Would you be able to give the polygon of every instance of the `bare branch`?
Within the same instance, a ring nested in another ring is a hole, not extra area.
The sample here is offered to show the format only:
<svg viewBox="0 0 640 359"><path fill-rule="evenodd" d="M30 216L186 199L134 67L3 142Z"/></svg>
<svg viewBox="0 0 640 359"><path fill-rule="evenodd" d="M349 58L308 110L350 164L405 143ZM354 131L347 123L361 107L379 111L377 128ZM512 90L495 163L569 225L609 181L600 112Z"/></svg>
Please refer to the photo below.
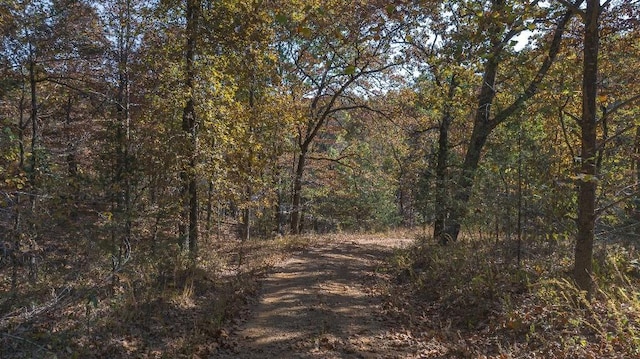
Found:
<svg viewBox="0 0 640 359"><path fill-rule="evenodd" d="M571 145L566 127L566 125L564 121L564 109L567 105L569 101L568 97L565 102L558 112L559 112L559 119L561 126L565 142L569 150L572 159L576 159L576 155L572 145Z"/></svg>
<svg viewBox="0 0 640 359"><path fill-rule="evenodd" d="M365 104L358 104L356 105L342 106L331 109L328 113L329 114L356 109L361 109L368 110L368 111L376 113L384 117L388 117L389 115L380 110L376 109L373 108Z"/></svg>
<svg viewBox="0 0 640 359"><path fill-rule="evenodd" d="M582 1L579 1L574 4L566 0L557 0L561 3L566 6L574 13L580 16L583 20L583 22L586 18L586 13L578 7L581 5Z"/></svg>
<svg viewBox="0 0 640 359"><path fill-rule="evenodd" d="M640 189L635 190L629 193L625 193L623 196L612 202L603 207L596 209L595 213L597 218L609 209L626 200L639 194L640 194ZM638 182L628 186L619 191L616 195L619 195L627 190L638 186Z"/></svg>
<svg viewBox="0 0 640 359"><path fill-rule="evenodd" d="M513 103L506 108L495 115L492 125L496 126L510 116L524 104L528 100L536 94L538 87L548 72L556 58L559 52L562 39L565 30L572 16L572 11L567 11L558 22L547 54L536 74L527 87L516 99ZM579 6L585 0L576 0L575 6Z"/></svg>
<svg viewBox="0 0 640 359"><path fill-rule="evenodd" d="M606 9L611 2L613 0L608 0L603 4L601 5L600 12L604 11L604 9Z"/></svg>
<svg viewBox="0 0 640 359"><path fill-rule="evenodd" d="M323 157L308 156L309 161L310 160L321 161L325 161L335 163L339 164L338 165L353 169L355 167L352 165L341 161L350 157L353 157L353 155L344 155L337 158Z"/></svg>
<svg viewBox="0 0 640 359"><path fill-rule="evenodd" d="M627 100L616 102L608 107L606 108L606 112L609 116L610 115L616 112L622 108L640 99L640 94L636 94L638 95L633 96Z"/></svg>
<svg viewBox="0 0 640 359"><path fill-rule="evenodd" d="M618 131L610 137L608 137L602 141L598 147L599 149L604 148L604 146L610 142L614 139L621 136L622 135L635 127L635 125L630 125Z"/></svg>
<svg viewBox="0 0 640 359"><path fill-rule="evenodd" d="M439 124L422 129L414 129L413 132L415 134L421 134L426 133L432 131L439 130L440 128Z"/></svg>
<svg viewBox="0 0 640 359"><path fill-rule="evenodd" d="M580 123L582 121L581 118L567 111L563 111L563 113L567 115L577 122L578 123Z"/></svg>

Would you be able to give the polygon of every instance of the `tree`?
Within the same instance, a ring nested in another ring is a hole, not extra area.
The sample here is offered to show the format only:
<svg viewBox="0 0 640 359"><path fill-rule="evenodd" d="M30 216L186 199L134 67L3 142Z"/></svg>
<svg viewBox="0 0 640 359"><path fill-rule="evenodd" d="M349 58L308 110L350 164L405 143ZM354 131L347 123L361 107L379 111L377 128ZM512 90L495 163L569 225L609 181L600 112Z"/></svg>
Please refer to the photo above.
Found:
<svg viewBox="0 0 640 359"><path fill-rule="evenodd" d="M367 91L361 86L373 77L396 65L395 59L390 53L390 45L399 28L391 25L385 8L350 2L337 2L325 6L315 5L306 5L304 14L290 18L286 15L280 15L279 19L283 26L283 38L280 45L286 73L284 77L297 101L304 103L308 110L305 118L301 119L297 129L297 150L293 178L292 201L290 224L292 233L299 233L301 229L302 205L302 190L306 166L315 140L326 124L329 118L340 112L363 107L359 100L358 91Z"/></svg>
<svg viewBox="0 0 640 359"><path fill-rule="evenodd" d="M198 209L197 182L198 178L197 173L198 121L195 108L195 85L196 77L195 66L200 17L201 5L200 0L186 0L185 17L186 25L184 54L185 58L184 83L184 90L187 96L183 109L182 126L186 143L186 154L187 162L181 172L183 201L183 221L189 225L180 229L182 250L188 249L190 254L194 259L197 255L198 233Z"/></svg>
<svg viewBox="0 0 640 359"><path fill-rule="evenodd" d="M3 73L8 74L10 88L3 86L2 99L12 104L9 111L2 116L15 131L17 143L17 161L18 173L25 173L24 180L20 184L22 190L14 192L15 216L13 229L17 235L14 247L15 253L27 249L33 274L31 280L37 279L38 256L36 242L39 238L39 229L47 215L47 204L58 204L62 201L69 206L56 208L55 217L68 217L73 215L74 197L78 191L75 185L80 167L77 158L77 150L85 144L85 134L95 129L85 123L86 129L79 131L76 124L83 115L94 109L95 86L90 75L96 68L105 43L103 34L97 26L98 18L93 8L82 1L25 1L2 5L3 19L0 23L2 30L2 43L1 48ZM28 198L30 203L28 207L22 203Z"/></svg>
<svg viewBox="0 0 640 359"><path fill-rule="evenodd" d="M547 53L535 74L521 92L515 96L508 105L502 104L498 110L494 110L494 103L497 93L496 89L498 85L497 80L500 66L508 54L507 49L515 36L533 23L529 16L529 12L535 9L537 2L520 4L506 3L502 0L492 0L480 19L481 27L487 38L482 74L482 83L477 96L477 102L473 119L473 128L460 173L456 181L453 193L448 227L444 229L441 242L445 243L457 240L459 234L462 221L468 211L468 204L471 196L475 175L479 165L483 148L491 132L499 125L523 107L526 101L535 95L539 86L551 67L560 49L561 40L566 27L573 15L573 11L566 11L560 14L550 37ZM513 16L519 8L524 11L524 16ZM583 0L578 0L576 5L580 4ZM445 210L439 208L435 211Z"/></svg>
<svg viewBox="0 0 640 359"><path fill-rule="evenodd" d="M584 24L582 82L582 112L579 123L581 131L581 142L580 169L577 177L578 183L578 205L577 230L575 251L574 278L579 288L587 293L587 298L591 297L593 290L593 250L595 234L596 210L596 192L598 181L598 148L605 145L597 143L597 132L599 122L606 121L607 107L605 106L603 112L603 117L599 119L597 115L598 75L598 65L600 34L600 22L602 13L612 1L608 0L601 5L599 0L587 0L586 9L582 10L575 5L567 4L571 10L580 15Z"/></svg>

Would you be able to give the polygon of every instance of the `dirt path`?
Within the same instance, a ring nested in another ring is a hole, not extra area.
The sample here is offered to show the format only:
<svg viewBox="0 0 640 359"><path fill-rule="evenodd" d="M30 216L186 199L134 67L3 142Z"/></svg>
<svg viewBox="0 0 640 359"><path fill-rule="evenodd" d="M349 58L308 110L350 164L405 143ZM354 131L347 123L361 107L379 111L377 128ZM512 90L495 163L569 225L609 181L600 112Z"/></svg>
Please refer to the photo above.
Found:
<svg viewBox="0 0 640 359"><path fill-rule="evenodd" d="M294 256L277 267L265 281L259 302L253 310L253 315L231 335L228 341L235 344L219 353L221 358L403 358L403 348L394 346L394 342L387 339L391 324L379 315L383 298L373 294L369 288L375 281L375 269L394 248L409 243L411 239L364 237L347 237L349 239L322 244Z"/></svg>

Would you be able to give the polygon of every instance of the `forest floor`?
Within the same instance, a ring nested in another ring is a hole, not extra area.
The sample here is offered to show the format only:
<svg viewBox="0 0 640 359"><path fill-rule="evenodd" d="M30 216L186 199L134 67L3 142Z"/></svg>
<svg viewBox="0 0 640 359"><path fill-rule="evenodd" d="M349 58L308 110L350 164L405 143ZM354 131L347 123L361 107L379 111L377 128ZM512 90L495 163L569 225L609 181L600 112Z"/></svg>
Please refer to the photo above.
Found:
<svg viewBox="0 0 640 359"><path fill-rule="evenodd" d="M415 348L409 348L403 340L397 340L407 333L401 324L384 315L384 293L376 290L376 285L384 275L378 270L394 249L412 242L409 238L352 235L339 237L331 241L322 241L294 255L278 265L265 280L260 295L260 300L244 323L231 330L226 341L232 344L219 352L222 358L408 358L415 354Z"/></svg>
<svg viewBox="0 0 640 359"><path fill-rule="evenodd" d="M323 237L279 263L265 279L255 304L222 333L223 344L212 358L523 358L616 358L640 357L640 299L635 249L605 242L597 247L598 289L590 302L572 284L569 276L571 265L569 244L530 241L519 257L511 241L463 240L454 246L444 247L426 240L419 232L399 232L376 235L338 235Z"/></svg>
<svg viewBox="0 0 640 359"><path fill-rule="evenodd" d="M0 358L150 358L249 358L640 358L640 256L635 247L603 242L596 247L596 281L598 287L591 302L571 284L571 242L545 240L524 242L519 255L512 240L464 239L451 246L440 246L418 231L402 231L374 234L337 234L243 241L220 236L203 241L196 267L190 266L173 242L140 241L133 246L131 259L114 274L107 239L97 239L69 231L39 241L40 265L37 280L28 280L28 267L17 267L17 286L11 287L11 268L5 265L0 272Z"/></svg>

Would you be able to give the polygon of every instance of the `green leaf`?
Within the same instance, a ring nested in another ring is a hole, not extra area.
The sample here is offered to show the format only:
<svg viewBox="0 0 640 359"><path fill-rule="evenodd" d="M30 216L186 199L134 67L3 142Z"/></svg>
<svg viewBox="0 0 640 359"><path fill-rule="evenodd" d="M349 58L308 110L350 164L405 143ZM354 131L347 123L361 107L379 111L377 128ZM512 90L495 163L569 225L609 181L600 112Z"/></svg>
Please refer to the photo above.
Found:
<svg viewBox="0 0 640 359"><path fill-rule="evenodd" d="M312 31L309 27L303 26L299 26L296 31L304 37L308 38L312 36Z"/></svg>
<svg viewBox="0 0 640 359"><path fill-rule="evenodd" d="M388 4L390 5L387 5L385 9L386 9L387 15L391 16L392 15L394 14L396 10L396 6L392 4Z"/></svg>
<svg viewBox="0 0 640 359"><path fill-rule="evenodd" d="M276 22L283 25L289 22L289 20L288 16L281 14L277 14L275 17Z"/></svg>
<svg viewBox="0 0 640 359"><path fill-rule="evenodd" d="M348 75L352 75L354 74L356 69L355 66L351 66L353 65L346 67L345 70L345 74Z"/></svg>

